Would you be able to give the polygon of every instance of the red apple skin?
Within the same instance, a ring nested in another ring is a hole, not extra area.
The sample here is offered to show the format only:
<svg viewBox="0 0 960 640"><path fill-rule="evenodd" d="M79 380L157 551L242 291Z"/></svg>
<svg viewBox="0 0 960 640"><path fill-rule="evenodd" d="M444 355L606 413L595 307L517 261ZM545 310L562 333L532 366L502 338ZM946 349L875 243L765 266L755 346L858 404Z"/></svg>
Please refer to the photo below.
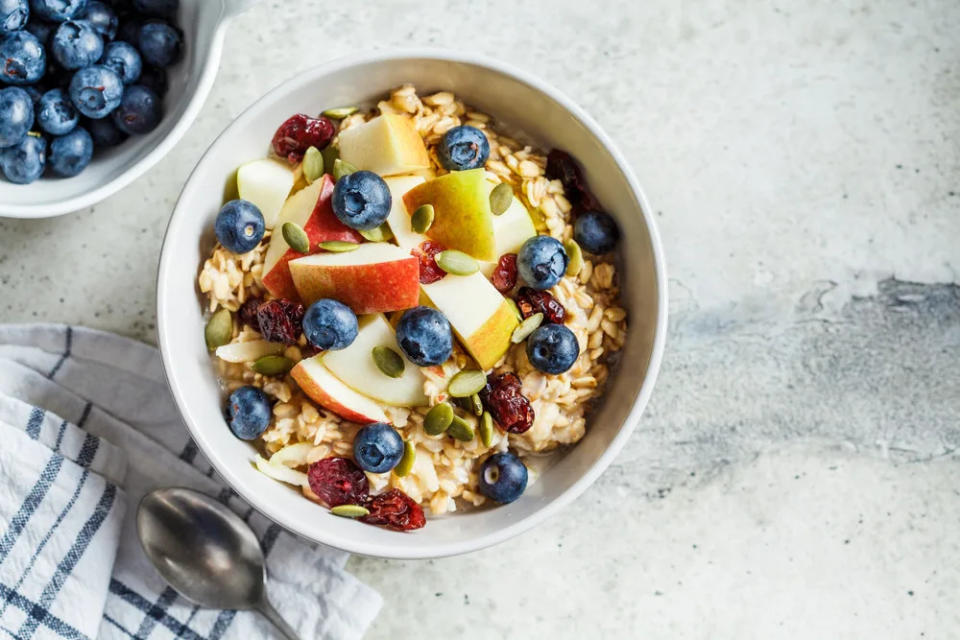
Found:
<svg viewBox="0 0 960 640"><path fill-rule="evenodd" d="M344 406L319 385L315 381L307 372L304 366L299 363L289 372L291 376L306 395L325 408L335 413L348 421L360 424L369 424L377 421L377 417L371 417Z"/></svg>
<svg viewBox="0 0 960 640"><path fill-rule="evenodd" d="M316 205L303 228L308 237L312 253L319 252L318 243L329 241L341 241L359 243L364 241L363 237L356 231L344 225L335 215L332 209L332 196L334 185L333 177L326 173L322 178L323 182ZM298 301L299 297L297 290L293 283L289 268L289 261L306 255L289 248L279 259L268 274L264 274L262 279L263 285L273 296ZM278 225L273 233L281 233Z"/></svg>
<svg viewBox="0 0 960 640"><path fill-rule="evenodd" d="M377 263L354 265L312 265L294 266L296 287L304 304L308 305L322 298L332 298L346 304L357 314L388 312L412 308L418 305L420 293L418 260L411 256L403 259Z"/></svg>

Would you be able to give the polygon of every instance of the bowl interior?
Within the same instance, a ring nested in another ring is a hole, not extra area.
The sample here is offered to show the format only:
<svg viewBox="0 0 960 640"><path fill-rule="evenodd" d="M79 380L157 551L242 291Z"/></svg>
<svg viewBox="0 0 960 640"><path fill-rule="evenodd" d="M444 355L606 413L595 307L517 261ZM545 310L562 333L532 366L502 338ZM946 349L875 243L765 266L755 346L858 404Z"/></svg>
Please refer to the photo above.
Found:
<svg viewBox="0 0 960 640"><path fill-rule="evenodd" d="M218 37L217 26L221 19L222 7L220 1L198 0L183 0L177 21L184 32L186 46L183 60L168 69L169 90L164 99L164 116L159 126L147 135L133 136L115 148L99 151L89 166L78 175L70 178L44 177L28 185L18 185L7 182L0 175L0 215L39 217L55 215L87 206L107 196L124 185L115 182L135 171L130 180L141 173L140 164L150 156L159 158L156 149L179 125L192 102L210 59Z"/></svg>
<svg viewBox="0 0 960 640"><path fill-rule="evenodd" d="M261 511L297 534L353 552L389 557L433 557L469 551L500 541L528 527L577 495L603 470L625 441L648 397L659 362L665 319L662 263L659 256L659 243L640 193L605 142L576 107L537 88L538 81L520 77L489 61L483 63L424 55L378 55L342 62L338 61L303 74L268 94L232 123L204 156L182 192L165 239L158 283L158 326L166 371L178 403L197 442L229 484ZM404 82L413 82L421 93L448 89L544 148L563 147L580 160L598 197L618 220L623 234L621 271L623 302L629 311L629 332L618 374L613 377L603 401L593 415L584 439L561 456L519 500L509 505L431 519L423 530L403 535L332 516L303 499L298 492L258 473L251 467L252 448L232 436L221 415L221 397L203 339L203 317L195 282L198 268L213 244L212 225L223 198L223 187L240 163L264 156L275 128L293 112L315 113L325 107L369 102Z"/></svg>

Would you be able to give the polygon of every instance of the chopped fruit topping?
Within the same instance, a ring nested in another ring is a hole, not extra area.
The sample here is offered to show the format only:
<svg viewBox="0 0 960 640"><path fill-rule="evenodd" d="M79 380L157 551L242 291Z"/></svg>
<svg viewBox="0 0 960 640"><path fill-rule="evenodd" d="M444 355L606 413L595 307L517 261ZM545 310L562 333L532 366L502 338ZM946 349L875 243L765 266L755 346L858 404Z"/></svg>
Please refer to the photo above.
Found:
<svg viewBox="0 0 960 640"><path fill-rule="evenodd" d="M580 167L570 154L554 148L547 156L546 177L552 180L557 179L561 180L567 198L574 206L577 211L599 209L599 204L589 188Z"/></svg>
<svg viewBox="0 0 960 640"><path fill-rule="evenodd" d="M422 528L427 523L422 509L414 500L398 489L391 490L371 498L364 504L370 511L369 515L359 518L365 523L384 526L390 529L398 531L404 531Z"/></svg>
<svg viewBox="0 0 960 640"><path fill-rule="evenodd" d="M287 158L291 165L299 162L308 148L312 146L323 150L335 135L335 128L332 121L326 117L312 118L304 114L297 114L287 119L279 128L274 135L272 142L273 149L279 156Z"/></svg>
<svg viewBox="0 0 960 640"><path fill-rule="evenodd" d="M544 313L544 322L549 323L562 324L565 319L566 311L560 302L551 294L547 291L538 291L529 287L520 287L516 299L517 305L524 319L528 318L537 313Z"/></svg>
<svg viewBox="0 0 960 640"><path fill-rule="evenodd" d="M501 256L491 276L492 283L499 293L504 294L513 289L517 281L517 255L513 253L509 253Z"/></svg>
<svg viewBox="0 0 960 640"><path fill-rule="evenodd" d="M261 298L252 297L247 299L241 306L238 311L238 316L242 324L259 331L259 323L257 313L259 305L263 302Z"/></svg>
<svg viewBox="0 0 960 640"><path fill-rule="evenodd" d="M429 240L422 243L417 247L411 251L411 254L418 258L420 271L419 280L421 284L431 284L443 278L447 274L436 262L436 256L444 250L444 247L438 243Z"/></svg>
<svg viewBox="0 0 960 640"><path fill-rule="evenodd" d="M487 388L481 391L480 395L484 404L489 410L500 428L511 433L523 433L530 429L534 421L535 413L530 401L521 393L521 383L518 377L513 372L507 372L493 377L489 380Z"/></svg>
<svg viewBox="0 0 960 640"><path fill-rule="evenodd" d="M262 303L257 309L257 320L260 332L265 340L272 342L281 342L285 344L295 344L301 335L302 329L301 325L305 311L302 304L285 299L276 299Z"/></svg>
<svg viewBox="0 0 960 640"><path fill-rule="evenodd" d="M311 490L324 502L330 507L346 504L361 504L367 499L369 490L369 483L365 473L350 459L339 457L331 457L314 462L308 469L308 479Z"/></svg>

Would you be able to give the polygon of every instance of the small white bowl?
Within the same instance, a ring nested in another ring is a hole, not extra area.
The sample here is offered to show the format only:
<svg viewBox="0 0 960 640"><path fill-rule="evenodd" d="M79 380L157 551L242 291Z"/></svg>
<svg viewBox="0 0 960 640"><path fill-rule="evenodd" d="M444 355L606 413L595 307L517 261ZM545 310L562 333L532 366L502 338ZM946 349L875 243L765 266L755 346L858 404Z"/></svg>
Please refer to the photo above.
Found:
<svg viewBox="0 0 960 640"><path fill-rule="evenodd" d="M43 218L61 215L81 209L101 201L126 186L153 166L178 142L195 119L213 84L219 64L226 26L230 19L258 0L182 0L177 22L183 30L186 45L184 59L168 70L169 90L165 98L163 119L158 127L147 135L133 136L117 147L98 152L91 164L79 175L69 178L44 177L28 185L13 184L0 177L0 216L19 218Z"/></svg>
<svg viewBox="0 0 960 640"><path fill-rule="evenodd" d="M572 501L602 473L626 442L651 394L662 356L666 329L666 277L661 245L648 204L626 162L597 124L573 102L545 83L505 64L477 56L450 52L408 50L372 53L337 60L301 74L268 93L232 122L203 156L183 190L166 233L158 275L158 332L165 370L174 397L196 442L228 484L257 509L289 530L317 542L364 555L394 558L429 558L464 553L495 544L523 532ZM622 233L620 248L623 302L629 311L629 328L621 365L611 380L601 406L590 418L585 438L568 450L513 504L430 518L425 528L411 533L398 533L333 516L302 497L299 492L258 473L251 464L253 448L233 436L222 417L223 400L203 337L203 310L196 284L198 269L214 244L213 221L223 201L224 188L240 163L265 156L276 127L294 112L314 113L331 106L367 103L410 81L423 93L447 89L548 149L554 146L568 151L579 160L597 197L618 220Z"/></svg>

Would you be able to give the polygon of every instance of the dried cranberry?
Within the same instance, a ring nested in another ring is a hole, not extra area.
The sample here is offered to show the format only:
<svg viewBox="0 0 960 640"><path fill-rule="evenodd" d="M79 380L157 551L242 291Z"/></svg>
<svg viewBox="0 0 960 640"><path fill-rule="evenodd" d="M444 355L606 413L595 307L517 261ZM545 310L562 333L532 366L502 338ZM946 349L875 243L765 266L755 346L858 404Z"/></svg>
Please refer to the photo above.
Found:
<svg viewBox="0 0 960 640"><path fill-rule="evenodd" d="M391 489L390 491L371 497L364 505L369 511L369 515L359 518L365 523L384 526L397 531L404 531L422 528L426 524L424 513L420 505L399 489Z"/></svg>
<svg viewBox="0 0 960 640"><path fill-rule="evenodd" d="M501 256L492 274L491 279L493 286L501 293L505 293L513 289L517 281L517 254L509 253Z"/></svg>
<svg viewBox="0 0 960 640"><path fill-rule="evenodd" d="M257 311L259 306L262 302L262 298L248 298L238 310L238 316L242 324L255 329L259 331L259 322L257 316Z"/></svg>
<svg viewBox="0 0 960 640"><path fill-rule="evenodd" d="M600 209L599 203L591 192L580 167L569 153L553 148L548 154L545 175L550 179L558 179L562 182L566 196L578 211L594 209Z"/></svg>
<svg viewBox="0 0 960 640"><path fill-rule="evenodd" d="M281 342L285 344L295 344L300 336L302 331L301 323L305 312L302 304L289 300L280 298L264 302L257 307L257 320L260 332L265 340L272 342Z"/></svg>
<svg viewBox="0 0 960 640"><path fill-rule="evenodd" d="M411 251L411 254L418 258L420 271L419 280L421 284L429 284L437 281L443 278L447 274L437 264L435 259L437 254L444 250L444 247L438 243L427 240Z"/></svg>
<svg viewBox="0 0 960 640"><path fill-rule="evenodd" d="M369 483L366 474L350 459L339 457L330 457L318 461L310 465L308 469L308 480L310 488L318 497L330 507L346 504L362 504L367 500L369 491Z"/></svg>
<svg viewBox="0 0 960 640"><path fill-rule="evenodd" d="M277 130L272 140L273 149L280 157L286 157L291 164L295 164L301 160L306 150L311 146L322 149L327 146L335 134L335 128L333 122L328 118L324 116L313 118L303 114L297 114L287 119Z"/></svg>
<svg viewBox="0 0 960 640"><path fill-rule="evenodd" d="M539 312L544 314L544 323L563 324L566 314L565 309L555 297L547 291L541 291L526 287L521 287L517 293L516 302L522 316L526 318Z"/></svg>
<svg viewBox="0 0 960 640"><path fill-rule="evenodd" d="M480 396L483 403L489 410L500 428L510 433L524 433L532 427L535 416L535 412L530 402L521 392L521 383L518 377L512 372L507 372L488 379L488 383L485 389L480 392Z"/></svg>

